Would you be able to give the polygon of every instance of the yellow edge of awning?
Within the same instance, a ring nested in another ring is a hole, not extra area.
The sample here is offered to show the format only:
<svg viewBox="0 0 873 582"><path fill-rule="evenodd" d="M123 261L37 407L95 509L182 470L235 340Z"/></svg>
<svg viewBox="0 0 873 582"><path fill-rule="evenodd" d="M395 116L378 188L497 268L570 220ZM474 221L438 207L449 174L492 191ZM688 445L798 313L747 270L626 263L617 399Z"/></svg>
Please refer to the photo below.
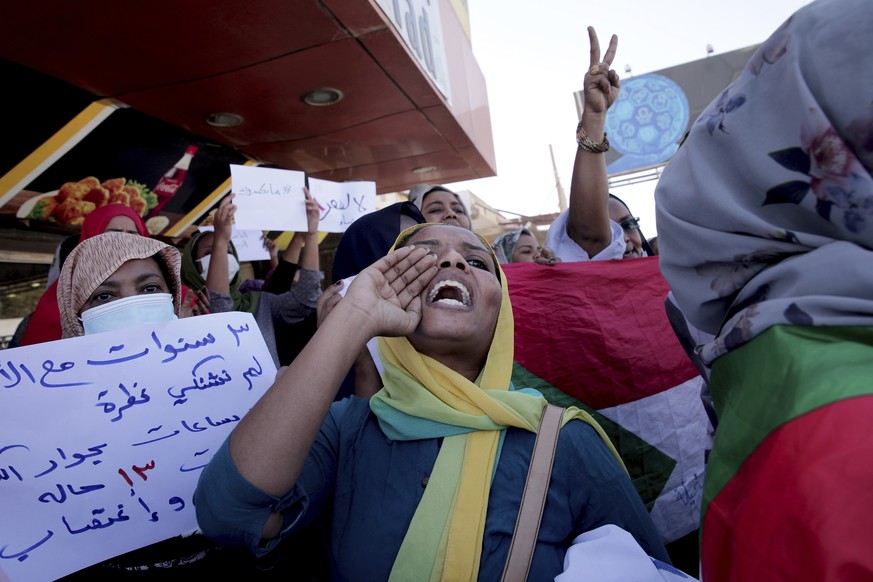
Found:
<svg viewBox="0 0 873 582"><path fill-rule="evenodd" d="M0 205L19 192L11 190L59 150L73 140L75 144L91 131L79 135L85 128L99 116L107 113L107 109L115 110L127 106L115 99L104 99L93 102L66 124L58 131L8 172L0 180Z"/></svg>

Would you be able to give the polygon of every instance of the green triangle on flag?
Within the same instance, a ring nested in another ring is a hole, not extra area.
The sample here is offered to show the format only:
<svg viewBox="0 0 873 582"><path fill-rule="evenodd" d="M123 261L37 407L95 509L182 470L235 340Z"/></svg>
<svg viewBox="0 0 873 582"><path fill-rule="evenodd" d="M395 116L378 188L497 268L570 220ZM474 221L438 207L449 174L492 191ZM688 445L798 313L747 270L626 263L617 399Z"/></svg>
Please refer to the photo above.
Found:
<svg viewBox="0 0 873 582"><path fill-rule="evenodd" d="M661 493L676 464L675 460L647 442L573 397L566 394L545 380L530 372L517 362L513 362L512 383L517 388L533 388L541 392L550 403L564 407L575 406L591 414L608 435L624 461L632 481L648 510L651 511L657 498Z"/></svg>

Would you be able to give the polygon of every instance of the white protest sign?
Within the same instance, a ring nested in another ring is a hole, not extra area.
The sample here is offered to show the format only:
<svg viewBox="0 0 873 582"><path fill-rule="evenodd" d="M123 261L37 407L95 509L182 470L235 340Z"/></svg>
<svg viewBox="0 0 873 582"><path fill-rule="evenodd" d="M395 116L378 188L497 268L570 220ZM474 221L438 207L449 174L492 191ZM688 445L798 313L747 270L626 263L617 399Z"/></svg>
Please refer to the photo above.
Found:
<svg viewBox="0 0 873 582"><path fill-rule="evenodd" d="M240 262L265 260L270 260L270 253L265 247L263 241L263 232L259 230L241 230L233 227L231 240L237 252L238 258Z"/></svg>
<svg viewBox="0 0 873 582"><path fill-rule="evenodd" d="M304 189L305 183L305 173L297 171L237 165L230 165L232 190L235 195L234 203L238 207L234 217L235 226L242 230L307 231L307 226Z"/></svg>
<svg viewBox="0 0 873 582"><path fill-rule="evenodd" d="M309 183L309 192L318 203L320 210L320 220L318 230L322 232L340 233L345 231L350 224L360 217L375 210L376 190L375 182L366 181L344 182L340 183L310 178Z"/></svg>
<svg viewBox="0 0 873 582"><path fill-rule="evenodd" d="M233 428L271 384L277 370L251 313L229 312L92 335L3 351L0 357L0 557L0 580L5 576L12 582L51 580L108 558L197 529L192 497L200 473Z"/></svg>
<svg viewBox="0 0 873 582"><path fill-rule="evenodd" d="M231 241L237 252L239 262L266 260L270 260L270 252L264 247L263 240L263 232L259 230L242 230L233 225L231 237ZM214 226L201 226L198 230L205 232L214 232Z"/></svg>

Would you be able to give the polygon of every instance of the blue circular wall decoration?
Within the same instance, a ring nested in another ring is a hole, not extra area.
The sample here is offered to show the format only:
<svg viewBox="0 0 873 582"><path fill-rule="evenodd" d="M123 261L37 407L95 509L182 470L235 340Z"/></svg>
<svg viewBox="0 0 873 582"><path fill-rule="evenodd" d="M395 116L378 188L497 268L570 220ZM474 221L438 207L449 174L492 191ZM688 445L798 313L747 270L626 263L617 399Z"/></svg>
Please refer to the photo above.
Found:
<svg viewBox="0 0 873 582"><path fill-rule="evenodd" d="M619 96L607 114L606 127L611 147L624 156L608 165L608 172L615 173L655 165L668 161L678 148L678 144L686 129L690 115L688 100L679 85L667 77L657 74L647 74L623 80Z"/></svg>

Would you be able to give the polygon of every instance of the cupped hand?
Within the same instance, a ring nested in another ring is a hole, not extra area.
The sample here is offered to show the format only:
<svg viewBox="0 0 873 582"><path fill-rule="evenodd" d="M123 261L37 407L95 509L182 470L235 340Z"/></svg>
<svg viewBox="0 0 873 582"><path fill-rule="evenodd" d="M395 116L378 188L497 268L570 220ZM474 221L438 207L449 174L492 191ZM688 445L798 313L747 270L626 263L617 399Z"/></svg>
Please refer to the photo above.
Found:
<svg viewBox="0 0 873 582"><path fill-rule="evenodd" d="M406 336L415 330L421 318L421 305L420 294L437 273L436 256L424 248L402 247L384 257L360 273L352 283L341 304L358 309L371 327L373 336Z"/></svg>
<svg viewBox="0 0 873 582"><path fill-rule="evenodd" d="M590 59L589 68L585 74L583 84L585 108L593 113L605 113L610 106L614 103L618 96L620 88L620 82L617 72L611 68L617 49L618 39L617 35L612 35L607 49L601 61L601 51L599 42L595 29L589 26L588 30L590 45Z"/></svg>

